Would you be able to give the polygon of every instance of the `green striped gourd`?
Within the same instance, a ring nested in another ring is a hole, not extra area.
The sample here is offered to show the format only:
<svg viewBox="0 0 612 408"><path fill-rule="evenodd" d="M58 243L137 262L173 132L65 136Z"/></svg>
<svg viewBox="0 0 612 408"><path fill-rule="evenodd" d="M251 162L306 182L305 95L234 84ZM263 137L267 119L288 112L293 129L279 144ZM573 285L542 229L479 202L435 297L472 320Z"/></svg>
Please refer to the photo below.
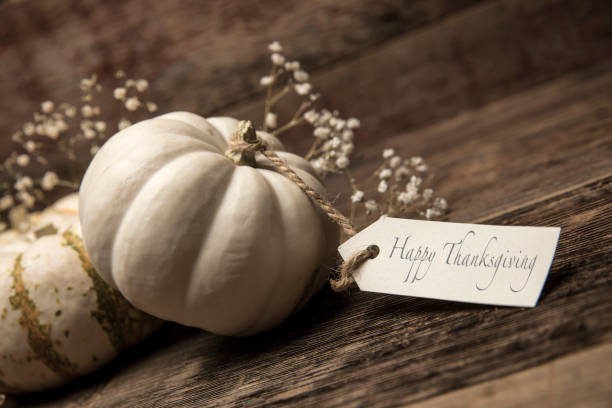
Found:
<svg viewBox="0 0 612 408"><path fill-rule="evenodd" d="M62 199L49 208L29 217L30 230L24 233L13 230L0 233L0 393L21 393L41 390L62 384L96 369L115 357L120 351L134 344L159 327L160 321L132 307L117 291L106 284L96 273L83 247L78 216L78 199L76 193ZM45 236L39 236L41 231L45 231Z"/></svg>

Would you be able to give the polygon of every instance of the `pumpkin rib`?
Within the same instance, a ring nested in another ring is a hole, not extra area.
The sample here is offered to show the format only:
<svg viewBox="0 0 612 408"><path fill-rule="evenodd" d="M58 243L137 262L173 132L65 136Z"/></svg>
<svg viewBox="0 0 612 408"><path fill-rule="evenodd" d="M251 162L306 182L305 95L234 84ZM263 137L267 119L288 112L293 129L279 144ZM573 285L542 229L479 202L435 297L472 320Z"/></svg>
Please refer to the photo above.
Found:
<svg viewBox="0 0 612 408"><path fill-rule="evenodd" d="M280 213L281 208L280 197L271 182L259 168L255 173L259 178L263 180L267 188L272 205L274 213ZM276 269L277 273L272 281L273 285L267 285L267 290L261 296L262 299L271 298L272 294L276 293L278 287L282 280L278 278L281 270L286 271L285 267L280 268L268 268L273 270ZM249 325L239 332L234 334L237 336L244 336L250 334L262 322L258 319L254 317ZM272 306L273 302L260 302L260 306L254 316L268 316L268 311ZM283 266L286 266L286 252L281 250L274 253L275 254L266 253L267 259L275 259L282 258L279 263ZM277 232L276 236L286 236L286 229L283 222L277 222L272 224L281 229ZM279 248L281 246L271 245L272 248ZM274 237L274 234L269 235Z"/></svg>
<svg viewBox="0 0 612 408"><path fill-rule="evenodd" d="M46 366L58 376L67 379L73 378L76 374L78 367L65 356L59 353L54 347L51 335L52 326L49 324L41 324L39 320L40 312L31 298L22 276L23 268L21 262L23 253L16 257L13 270L10 272L13 279L13 287L14 293L9 299L11 305L14 310L18 310L22 313L19 322L20 326L28 332L28 343L35 356Z"/></svg>
<svg viewBox="0 0 612 408"><path fill-rule="evenodd" d="M228 142L223 135L223 133L212 123L208 120L195 114L182 111L177 112L173 112L162 115L155 119L164 119L176 121L188 126L197 132L205 134L208 136L213 136L219 144L218 149L223 154L228 147ZM195 121L197 125L189 122L191 121ZM208 132L212 129L212 133Z"/></svg>
<svg viewBox="0 0 612 408"><path fill-rule="evenodd" d="M244 196L239 198L234 197L236 202L241 203L248 202L262 207L248 207L248 212L257 224L262 224L258 221L269 207L266 202L261 202L248 196L249 192L239 189L240 185L249 185L266 183L259 177L257 169L246 166L234 166L230 182L226 183L223 202L227 196L239 193ZM233 315L234 321L239 318L240 321L258 321L258 312L255 304L262 302L262 296L258 296L259 291L249 291L251 308L243 310L240 316ZM248 248L248 253L260 253L260 246L269 241L245 238L241 229L226 231L231 235L224 240L227 245L233 242L251 242L255 248ZM200 279L205 276L203 280L208 281L212 278L205 273L203 274L195 274L191 276L191 289L185 297L189 303L194 303L194 298L204 293L211 292L210 287L203 291ZM223 302L227 302L244 282L237 281L229 283L225 282L212 291L218 293L227 291L228 296L220 296ZM225 208L218 206L212 219L213 223L210 227L207 236L207 240L202 242L202 249L209 244L208 240L218 238L211 236L210 232L219 227L213 221L219 219L224 220L227 215L218 215ZM241 335L246 334L243 323L233 324L241 329L215 328L216 332L223 334ZM206 265L208 254L202 251L194 270ZM262 264L258 263L255 265L251 264L243 265L252 270L255 268L268 269L267 261ZM224 270L225 276L232 280L231 275L232 270ZM266 286L266 283L259 281L253 284ZM255 179L245 182L245 177L255 177ZM272 223L266 222L264 224L269 227ZM272 258L265 256L268 261ZM211 303L209 299L204 303ZM263 197L269 198L264 194ZM248 172L249 176L244 173Z"/></svg>
<svg viewBox="0 0 612 408"><path fill-rule="evenodd" d="M260 171L269 181L274 190L275 195L279 200L279 216L286 214L290 214L289 210L282 211L282 207L286 207L284 197L291 195L298 196L300 201L310 206L313 217L320 211L304 193L294 184L283 175L271 170L263 169ZM317 182L315 178L307 173L297 168L291 168L299 174L299 176L310 185L317 190L321 190L322 186L316 186ZM315 231L316 227L309 225L308 231L299 231L300 234L308 232L317 237L316 242L320 245L320 238L325 235L322 226L318 232ZM289 315L300 306L302 300L302 296L297 296L292 303L291 307L287 307L286 315ZM295 278L292 272L295 267L296 260L292 259L289 265L286 262L281 270ZM305 288L310 287L312 274L309 274L306 278L301 281L299 287L301 293ZM322 260L309 260L312 264L312 271L317 270L316 266ZM285 240L289 246L292 240L288 237L289 231L285 229ZM288 277L284 275L277 281L281 282ZM287 191L282 191L288 187L292 193L287 194ZM283 224L289 224L285 222Z"/></svg>
<svg viewBox="0 0 612 408"><path fill-rule="evenodd" d="M99 155L110 147L112 153L118 153L119 157L113 157L113 165L95 168L94 174L91 173L92 165L84 177L79 194L79 201L80 205L79 216L84 227L83 231L85 244L91 259L98 272L107 278L107 283L117 287L110 273L111 265L105 265L103 259L112 259L112 249L108 248L107 256L98 257L99 253L95 252L92 254L88 246L96 242L100 235L114 236L119 228L120 220L114 218L113 212L105 212L100 209L100 196L115 202L131 201L135 197L151 175L155 173L168 163L194 150L198 143L189 143L174 149L170 148L159 153L155 158L157 168L141 169L139 178L128 178L128 184L123 173L117 173L116 164L121 161L131 162L135 160L134 155L119 148L114 144L107 146L116 139L111 138L101 149ZM88 177L116 180L127 185L120 190L107 191L98 184L92 185L87 182ZM96 226L87 224L87 213L96 214L91 218ZM209 153L217 157L217 153L203 150L195 150ZM86 236L88 231L95 231L90 237ZM92 201L82 199L89 196L93 197ZM180 135L174 136L174 140L179 140ZM136 139L139 135L134 135L129 138ZM147 138L141 135L140 139L145 140Z"/></svg>
<svg viewBox="0 0 612 408"><path fill-rule="evenodd" d="M109 253L109 257L111 260L111 265L113 264L115 257L115 247L120 240L118 238L122 229L126 222L126 214L130 213L131 208L137 200L138 196L142 194L143 190L155 179L155 175L158 174L174 162L179 161L190 155L201 154L210 155L216 157L222 157L214 152L202 151L192 151L177 155L170 160L162 164L150 174L132 195L131 200L127 201L127 204L123 212L123 216L120 220L115 230L111 241L113 244ZM114 276L112 273L108 276L117 287ZM121 293L125 296L125 293Z"/></svg>
<svg viewBox="0 0 612 408"><path fill-rule="evenodd" d="M212 141L203 139L197 135L204 131L182 120L164 115L162 117L146 120L138 123L120 132L117 136L124 138L133 138L135 134L142 135L146 135L143 137L172 136L177 136L191 139L196 141L213 147L213 152L223 154L227 147L227 144L220 135L215 135L216 129L211 125L212 133L216 139Z"/></svg>
<svg viewBox="0 0 612 408"><path fill-rule="evenodd" d="M206 164L205 156L213 156L217 163L227 163L226 170L220 173L219 166L213 166L215 171L220 175L220 180L213 194L210 194L210 202L202 203L192 216L194 220L207 219L211 221L215 218L207 213L203 218L202 214L211 208L218 209L225 195L218 193L232 176L234 167L228 159L215 153L198 151L184 154L165 164L150 176L132 200L127 204L119 227L114 237L112 256L112 268L114 274L121 274L123 270L131 268L120 262L123 257L116 255L123 252L116 252L116 246L123 247L126 242L132 241L134 246L139 244L134 241L133 235L138 234L133 227L126 227L131 224L133 218L141 219L144 215L152 217L156 214L151 212L156 208L146 205L147 211L143 214L141 210L141 203L151 202L145 196L167 192L168 191L150 188L158 182L158 177L163 177L166 173L187 160L196 159ZM132 299L133 294L129 288L124 287L122 293L137 306L141 306L139 301ZM168 319L169 310L159 311L148 311L159 317ZM197 255L190 265L181 265L180 271L189 271L197 260ZM197 254L201 247L192 243L192 247ZM187 198L181 197L179 201L186 202ZM204 174L200 174L203 181L207 178ZM182 279L185 284L190 279ZM181 261L185 261L186 257L181 257ZM147 249L152 252L152 247ZM185 292L186 288L181 289Z"/></svg>

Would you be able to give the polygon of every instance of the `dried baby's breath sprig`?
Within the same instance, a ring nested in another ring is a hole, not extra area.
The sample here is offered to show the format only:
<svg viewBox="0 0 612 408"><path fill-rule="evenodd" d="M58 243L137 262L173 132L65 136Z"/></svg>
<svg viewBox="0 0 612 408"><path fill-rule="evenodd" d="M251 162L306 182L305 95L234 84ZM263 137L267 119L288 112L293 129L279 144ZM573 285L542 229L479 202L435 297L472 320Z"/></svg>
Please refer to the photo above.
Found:
<svg viewBox="0 0 612 408"><path fill-rule="evenodd" d="M310 108L317 97L313 92L313 87L308 81L309 77L308 73L300 67L299 61L287 61L287 59L283 54L283 47L277 40L268 45L272 67L269 75L263 76L260 80L260 85L266 88L266 97L264 109L263 131L268 131L275 135L279 135L293 127L305 122L303 113ZM278 126L276 114L272 110L275 104L283 97L292 92L301 97L302 101L292 118L285 125Z"/></svg>
<svg viewBox="0 0 612 408"><path fill-rule="evenodd" d="M331 174L343 174L351 189L350 201L351 207L350 221L354 222L360 209L364 213L368 222L383 214L400 217L418 216L430 219L441 216L447 211L448 205L444 198L434 197L434 190L427 186L432 183L427 166L421 157L416 156L405 159L396 154L393 148L385 149L382 154L383 162L373 175L377 179L375 192L366 195L350 172L351 156L354 150L354 138L361 125L357 118L342 118L337 111L323 108L319 109L315 105L321 96L314 91L308 72L303 69L299 61L290 61L284 54L284 49L277 40L268 45L272 67L270 73L260 79L260 85L266 89L263 129L277 136L293 127L303 124L309 124L312 128L313 142L305 157L311 164L320 177L324 178ZM278 126L278 117L273 111L274 105L291 92L300 97L301 101L292 118L285 125Z"/></svg>
<svg viewBox="0 0 612 408"><path fill-rule="evenodd" d="M377 217L384 214L396 217L405 217L418 216L428 219L436 218L444 214L448 208L447 201L443 198L434 196L434 190L426 185L431 183L431 176L428 172L428 167L420 156L415 156L405 159L395 153L394 149L385 149L382 153L383 162L373 174L374 178L378 180L376 186L376 191L372 193L375 199L365 200L366 196L353 182L352 186L355 192L352 197L353 209L356 205L363 204L363 210L367 216ZM351 215L354 216L355 210L354 208Z"/></svg>
<svg viewBox="0 0 612 408"><path fill-rule="evenodd" d="M8 219L13 227L19 228L27 218L27 213L35 208L38 203L49 204L48 196L59 187L71 191L78 191L80 180L91 158L108 137L110 133L129 126L137 113L148 116L157 110L157 105L148 99L147 92L149 85L145 79L126 79L124 71L117 71L115 78L116 84L112 88L112 94L104 93L105 88L95 74L79 81L81 95L79 104L59 103L47 100L41 103L40 110L32 114L32 120L25 123L11 136L16 148L0 164L0 221L6 228L6 223L1 219ZM114 121L103 115L101 106L108 106L113 99L121 104L121 119ZM48 167L57 163L57 157L64 159L61 165L68 171L54 171Z"/></svg>

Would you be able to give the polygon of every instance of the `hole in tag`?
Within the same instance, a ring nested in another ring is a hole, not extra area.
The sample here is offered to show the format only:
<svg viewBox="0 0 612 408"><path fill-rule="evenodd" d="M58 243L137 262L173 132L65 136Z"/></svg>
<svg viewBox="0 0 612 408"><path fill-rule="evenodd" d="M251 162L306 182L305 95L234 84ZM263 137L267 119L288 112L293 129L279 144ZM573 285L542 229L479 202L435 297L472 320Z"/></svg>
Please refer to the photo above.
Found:
<svg viewBox="0 0 612 408"><path fill-rule="evenodd" d="M370 253L370 254L369 258L372 259L376 258L378 255L380 251L378 245L371 245L367 247L367 249Z"/></svg>

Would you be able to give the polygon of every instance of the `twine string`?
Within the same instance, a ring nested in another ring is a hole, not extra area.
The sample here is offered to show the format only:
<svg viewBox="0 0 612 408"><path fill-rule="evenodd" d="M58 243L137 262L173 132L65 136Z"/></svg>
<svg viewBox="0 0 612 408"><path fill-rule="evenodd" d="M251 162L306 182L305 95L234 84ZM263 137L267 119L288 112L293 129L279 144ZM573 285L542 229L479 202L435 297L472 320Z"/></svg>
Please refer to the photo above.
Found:
<svg viewBox="0 0 612 408"><path fill-rule="evenodd" d="M284 175L295 184L326 214L329 219L341 227L345 234L349 237L356 235L356 231L350 220L334 207L332 203L302 180L296 172L282 159L274 152L266 149L266 144L258 137L253 137L254 127L250 121L241 121L238 125L235 134L230 138L229 149L226 154L229 158L245 153L252 156L256 152L261 152L272 164L277 171ZM345 261L340 265L337 278L330 277L330 286L334 291L339 292L347 290L355 283L353 274L364 262L377 256L379 251L377 246L370 246L367 248L353 253L350 258Z"/></svg>

